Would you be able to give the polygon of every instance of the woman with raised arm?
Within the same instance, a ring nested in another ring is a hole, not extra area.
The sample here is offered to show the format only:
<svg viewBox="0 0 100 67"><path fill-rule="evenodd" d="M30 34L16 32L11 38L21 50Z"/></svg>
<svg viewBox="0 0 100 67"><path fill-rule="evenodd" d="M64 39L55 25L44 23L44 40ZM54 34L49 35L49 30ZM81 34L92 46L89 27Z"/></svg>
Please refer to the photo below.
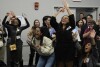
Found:
<svg viewBox="0 0 100 67"><path fill-rule="evenodd" d="M20 27L21 23L19 19L17 18L16 17L12 11L11 13L7 13L7 14L4 19L2 23L7 29L8 33L7 46L7 56L8 54L7 59L7 65L11 67L14 67L19 65L20 63L20 67L23 67L22 56L22 45L23 43L21 39L21 33L22 31L30 26L28 20L27 21L26 17L24 17L27 25L25 26ZM6 20L8 16L10 16L10 20L6 22Z"/></svg>
<svg viewBox="0 0 100 67"><path fill-rule="evenodd" d="M57 12L59 13L57 13L53 16L51 18L51 22L50 22L52 27L56 30L56 43L57 41L55 48L55 53L56 63L56 67L73 67L73 63L74 55L75 51L74 53L75 49L75 48L72 36L72 31L75 27L75 23L74 16L71 12L69 7L68 6L67 2L64 0L62 0L63 3L65 8L66 9L69 16L65 15L61 18L61 22L58 24L56 20L56 16L61 12L65 9L64 8L61 9Z"/></svg>

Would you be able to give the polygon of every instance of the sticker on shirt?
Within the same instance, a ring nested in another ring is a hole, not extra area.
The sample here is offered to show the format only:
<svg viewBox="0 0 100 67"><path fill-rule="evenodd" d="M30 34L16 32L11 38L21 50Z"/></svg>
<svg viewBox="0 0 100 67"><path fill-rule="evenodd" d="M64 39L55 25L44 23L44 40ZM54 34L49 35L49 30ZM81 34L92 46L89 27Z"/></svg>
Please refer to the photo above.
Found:
<svg viewBox="0 0 100 67"><path fill-rule="evenodd" d="M71 29L71 26L67 27L66 31L67 30Z"/></svg>
<svg viewBox="0 0 100 67"><path fill-rule="evenodd" d="M88 63L90 59L88 58L86 58L86 63Z"/></svg>

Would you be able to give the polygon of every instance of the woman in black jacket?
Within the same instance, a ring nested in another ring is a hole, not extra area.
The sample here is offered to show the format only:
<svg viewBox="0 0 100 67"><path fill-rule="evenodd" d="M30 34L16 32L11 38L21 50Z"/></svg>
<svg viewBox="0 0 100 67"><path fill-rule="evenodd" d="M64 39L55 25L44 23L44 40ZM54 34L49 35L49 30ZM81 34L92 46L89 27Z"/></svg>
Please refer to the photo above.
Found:
<svg viewBox="0 0 100 67"><path fill-rule="evenodd" d="M7 55L8 55L7 59L8 65L11 65L11 67L14 67L16 63L18 66L18 63L20 63L20 67L23 67L22 56L22 47L23 43L21 39L21 32L25 29L29 27L30 25L27 19L25 18L27 17L24 17L27 25L25 26L20 27L21 22L20 21L17 17L16 19L16 16L14 14L12 15L12 13L7 13L7 14L4 19L2 23L7 29L8 33L7 47ZM16 44L16 49L15 50L11 50L11 47L10 49L11 45L14 45L12 44ZM6 22L6 20L8 16L12 16L11 18L9 19L11 20Z"/></svg>
<svg viewBox="0 0 100 67"><path fill-rule="evenodd" d="M62 17L60 24L58 24L55 17L61 12L64 10L62 9L60 9L57 14L54 14L56 15L51 18L51 25L56 31L56 40L57 42L55 47L55 51L56 65L58 67L64 67L65 64L66 66L67 67L73 67L73 63L75 47L73 42L72 33L72 29L76 28L75 27L75 23L74 16L71 12L68 6L67 5L66 1L65 0L61 1L63 2L66 9L69 15L69 16L66 15Z"/></svg>
<svg viewBox="0 0 100 67"><path fill-rule="evenodd" d="M98 60L98 54L95 40L94 38L96 33L93 29L90 33L91 33L90 36L90 40L85 40L84 46L86 46L82 49L84 50L80 59L79 63L79 67L96 67Z"/></svg>

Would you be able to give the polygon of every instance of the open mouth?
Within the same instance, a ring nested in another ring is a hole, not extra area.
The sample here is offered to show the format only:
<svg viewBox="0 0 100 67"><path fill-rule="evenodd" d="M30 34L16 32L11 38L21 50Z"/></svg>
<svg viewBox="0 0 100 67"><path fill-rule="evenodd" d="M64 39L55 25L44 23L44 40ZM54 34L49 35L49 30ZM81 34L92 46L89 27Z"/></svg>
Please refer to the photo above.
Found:
<svg viewBox="0 0 100 67"><path fill-rule="evenodd" d="M85 47L85 52L89 51L88 50L88 47Z"/></svg>

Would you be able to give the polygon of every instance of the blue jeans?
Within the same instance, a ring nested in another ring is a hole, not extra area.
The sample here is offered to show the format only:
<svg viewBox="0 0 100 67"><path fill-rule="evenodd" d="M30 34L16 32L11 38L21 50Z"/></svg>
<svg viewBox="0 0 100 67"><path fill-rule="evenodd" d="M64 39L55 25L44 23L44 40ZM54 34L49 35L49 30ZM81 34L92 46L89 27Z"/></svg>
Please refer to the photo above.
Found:
<svg viewBox="0 0 100 67"><path fill-rule="evenodd" d="M53 67L55 59L55 54L54 53L49 56L40 56L39 59L37 66L38 67Z"/></svg>

